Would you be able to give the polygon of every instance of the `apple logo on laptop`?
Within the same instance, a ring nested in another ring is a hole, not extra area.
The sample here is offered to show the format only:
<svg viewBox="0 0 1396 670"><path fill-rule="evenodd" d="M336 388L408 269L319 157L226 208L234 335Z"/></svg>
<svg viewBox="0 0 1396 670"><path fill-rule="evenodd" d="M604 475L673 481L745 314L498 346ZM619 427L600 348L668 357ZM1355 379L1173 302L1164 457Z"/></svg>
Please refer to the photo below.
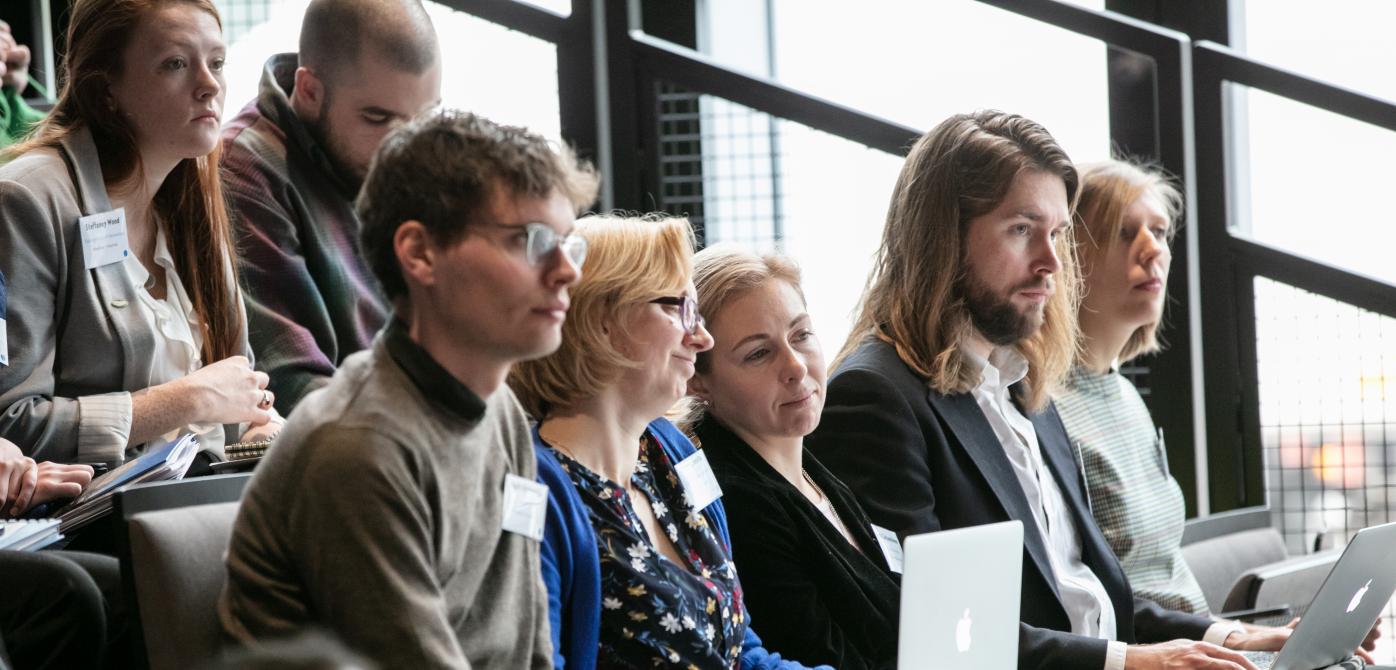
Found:
<svg viewBox="0 0 1396 670"><path fill-rule="evenodd" d="M1361 588L1356 591L1346 609L1346 613L1351 613L1357 608L1360 602L1372 583L1372 579L1369 579Z"/></svg>
<svg viewBox="0 0 1396 670"><path fill-rule="evenodd" d="M970 611L967 607L963 613L962 618L958 621L956 629L956 643L957 651L962 653L968 651L971 646L971 632L972 620L970 616Z"/></svg>

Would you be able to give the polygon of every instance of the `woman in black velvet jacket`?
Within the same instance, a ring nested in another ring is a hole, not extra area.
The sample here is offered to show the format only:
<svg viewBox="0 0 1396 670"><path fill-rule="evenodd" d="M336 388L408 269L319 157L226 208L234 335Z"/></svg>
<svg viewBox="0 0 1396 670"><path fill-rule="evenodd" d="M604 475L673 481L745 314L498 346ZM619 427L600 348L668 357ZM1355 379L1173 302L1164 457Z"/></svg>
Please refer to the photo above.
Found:
<svg viewBox="0 0 1396 670"><path fill-rule="evenodd" d="M695 280L700 310L716 343L712 350L699 355L690 390L694 406L688 424L695 441L707 455L724 495L734 559L742 576L748 607L769 646L806 663L827 663L843 670L896 667L900 566L892 570L872 525L849 490L803 449L803 437L817 426L825 392L825 363L800 290L798 268L779 256L758 256L731 248L709 247L695 257Z"/></svg>

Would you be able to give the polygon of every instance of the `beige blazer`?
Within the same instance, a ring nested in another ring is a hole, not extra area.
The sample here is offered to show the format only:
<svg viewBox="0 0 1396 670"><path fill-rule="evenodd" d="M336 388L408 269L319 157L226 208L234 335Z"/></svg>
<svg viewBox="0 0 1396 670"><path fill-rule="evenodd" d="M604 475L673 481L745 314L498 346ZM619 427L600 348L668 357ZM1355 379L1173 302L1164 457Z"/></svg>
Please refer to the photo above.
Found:
<svg viewBox="0 0 1396 670"><path fill-rule="evenodd" d="M13 441L33 459L73 463L120 463L126 456L131 428L131 392L143 389L145 379L135 379L142 367L127 364L154 356L154 338L135 311L138 287L129 280L120 263L86 270L78 218L111 210L95 146L87 129L75 132L57 149L32 150L0 168L0 279L5 285L9 366L0 365L0 436ZM239 338L250 359L245 320ZM224 431L231 438L240 434L237 426L227 426ZM205 445L221 455L223 445Z"/></svg>

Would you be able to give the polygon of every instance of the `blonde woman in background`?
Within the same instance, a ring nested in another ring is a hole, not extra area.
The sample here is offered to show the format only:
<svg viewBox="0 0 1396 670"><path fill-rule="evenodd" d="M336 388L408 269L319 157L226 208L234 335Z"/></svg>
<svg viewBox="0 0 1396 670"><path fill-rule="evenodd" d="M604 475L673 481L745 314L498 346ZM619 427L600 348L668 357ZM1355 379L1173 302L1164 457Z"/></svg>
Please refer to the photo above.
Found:
<svg viewBox="0 0 1396 670"><path fill-rule="evenodd" d="M1171 255L1170 246L1183 205L1182 195L1166 174L1145 165L1116 160L1082 166L1078 209L1084 229L1076 234L1076 252L1081 265L1084 291L1078 311L1081 339L1078 358L1054 402L1074 448L1080 453L1093 517L1120 562L1136 597L1149 599L1168 609L1200 615L1210 614L1202 591L1180 550L1186 510L1181 489L1169 471L1163 432L1157 428L1137 389L1118 372L1121 364L1161 348L1157 333L1162 320ZM1247 632L1285 640L1297 619L1284 628L1237 624ZM1380 632L1379 620L1357 653L1366 658Z"/></svg>
<svg viewBox="0 0 1396 670"><path fill-rule="evenodd" d="M692 279L693 236L686 219L595 217L579 220L576 230L588 243L588 252L563 329L562 344L554 355L514 366L509 382L525 407L539 422L534 433L539 479L551 489L542 550L542 571L549 593L555 668L636 668L670 664L703 668L799 668L764 649L748 624L742 586L731 558L724 508L711 475L704 477L693 444L662 416L684 396L698 355L713 345L699 313Z"/></svg>

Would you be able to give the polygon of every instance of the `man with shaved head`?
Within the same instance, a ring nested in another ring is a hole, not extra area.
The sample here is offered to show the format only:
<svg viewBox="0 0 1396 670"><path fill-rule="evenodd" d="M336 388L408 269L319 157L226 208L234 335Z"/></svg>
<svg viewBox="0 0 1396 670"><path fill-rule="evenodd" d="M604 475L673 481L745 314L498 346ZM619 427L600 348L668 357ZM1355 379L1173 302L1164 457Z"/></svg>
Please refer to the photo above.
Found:
<svg viewBox="0 0 1396 670"><path fill-rule="evenodd" d="M298 53L278 54L266 63L257 99L248 104L224 129L224 182L242 255L251 345L258 354L258 367L269 374L277 408L285 416L308 393L324 385L347 356L368 347L374 334L386 323L389 309L358 249L360 223L353 206L372 156L384 136L393 128L439 103L441 74L438 40L433 26L419 0L311 0L303 20Z"/></svg>

